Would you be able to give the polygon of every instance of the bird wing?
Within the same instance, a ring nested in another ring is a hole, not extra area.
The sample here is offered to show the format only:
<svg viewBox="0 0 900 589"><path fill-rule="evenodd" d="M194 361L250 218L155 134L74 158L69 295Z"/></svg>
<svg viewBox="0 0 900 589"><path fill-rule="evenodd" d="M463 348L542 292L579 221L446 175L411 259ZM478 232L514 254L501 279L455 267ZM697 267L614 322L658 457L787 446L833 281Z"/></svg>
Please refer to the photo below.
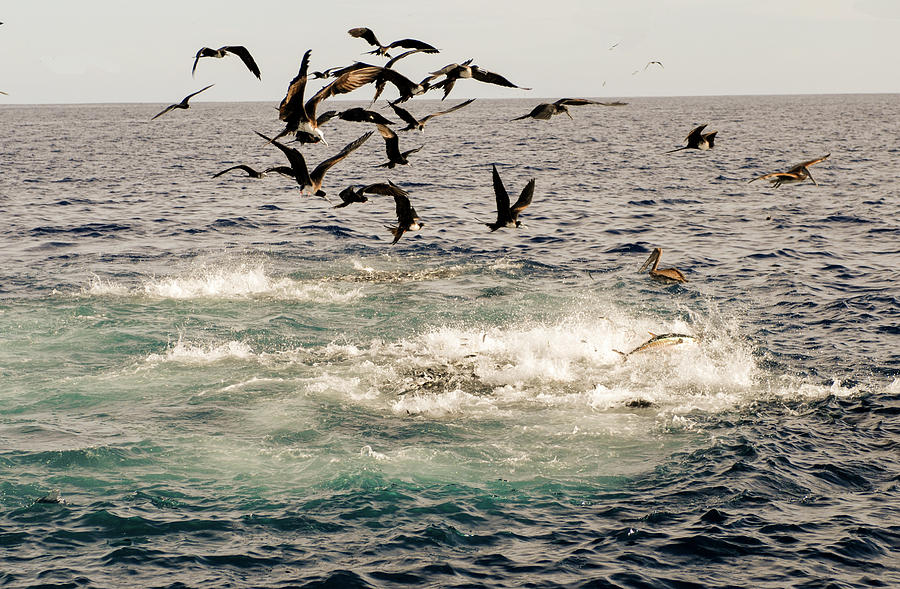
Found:
<svg viewBox="0 0 900 589"><path fill-rule="evenodd" d="M701 138L703 129L707 126L707 124L703 124L694 128L688 135L685 139L686 142L691 143L693 139L693 141L697 141Z"/></svg>
<svg viewBox="0 0 900 589"><path fill-rule="evenodd" d="M399 150L399 139L397 134L390 128L384 125L378 124L377 127L380 133L385 140L386 152L391 162L396 162L402 160L402 156Z"/></svg>
<svg viewBox="0 0 900 589"><path fill-rule="evenodd" d="M317 117L316 121L316 125L320 126L328 121L333 118L339 115L338 111L334 110L330 110L323 113Z"/></svg>
<svg viewBox="0 0 900 589"><path fill-rule="evenodd" d="M408 196L408 192L389 181L386 183L375 183L367 186L360 190L361 193L368 193L389 196L393 196L397 195L404 196Z"/></svg>
<svg viewBox="0 0 900 589"><path fill-rule="evenodd" d="M427 43L417 40L408 38L395 41L391 43L387 46L388 48L399 47L419 50L425 53L439 53L438 49Z"/></svg>
<svg viewBox="0 0 900 589"><path fill-rule="evenodd" d="M535 186L535 179L531 179L526 185L518 199L509 211L511 219L515 221L519 213L531 204Z"/></svg>
<svg viewBox="0 0 900 589"><path fill-rule="evenodd" d="M296 177L295 173L292 167L288 166L274 166L265 169L263 173L275 172L287 176L294 178Z"/></svg>
<svg viewBox="0 0 900 589"><path fill-rule="evenodd" d="M790 170L792 171L800 168L804 168L821 162L828 158L831 154L826 154L826 155L816 159L810 160L806 162L799 164Z"/></svg>
<svg viewBox="0 0 900 589"><path fill-rule="evenodd" d="M492 174L493 186L496 198L497 212L497 225L505 225L510 219L510 199L500 177L495 164L492 164Z"/></svg>
<svg viewBox="0 0 900 589"><path fill-rule="evenodd" d="M201 57L207 57L212 56L216 54L215 50L208 47L203 47L198 50L195 56L195 60L193 64L192 71L192 76L194 76L195 72L198 62Z"/></svg>
<svg viewBox="0 0 900 589"><path fill-rule="evenodd" d="M384 66L387 69L391 69L396 62L412 54L420 52L429 52L420 48L416 48L405 52L398 55L390 59Z"/></svg>
<svg viewBox="0 0 900 589"><path fill-rule="evenodd" d="M314 116L318 103L332 96L350 92L364 85L375 81L383 70L383 68L376 66L366 66L361 68L350 71L340 75L332 82L324 87L311 98L307 102L305 107L306 111L310 116Z"/></svg>
<svg viewBox="0 0 900 589"><path fill-rule="evenodd" d="M405 226L411 224L415 218L416 214L406 194L400 194L398 193L393 195L396 206L396 212L400 226Z"/></svg>
<svg viewBox="0 0 900 589"><path fill-rule="evenodd" d="M415 128L419 125L419 121L407 110L393 103L388 103L397 115L401 119L408 124L407 129L411 129Z"/></svg>
<svg viewBox="0 0 900 589"><path fill-rule="evenodd" d="M208 89L214 85L215 84L211 84L201 89L186 96L181 102L182 105L187 105L189 100L194 96Z"/></svg>
<svg viewBox="0 0 900 589"><path fill-rule="evenodd" d="M519 120L530 117L541 120L549 120L555 112L554 104L542 103L533 108L529 113L513 119L511 120Z"/></svg>
<svg viewBox="0 0 900 589"><path fill-rule="evenodd" d="M250 167L246 165L240 164L242 165L236 165L221 171L213 175L214 178L221 176L228 172L233 170L240 169L245 171L251 176L257 176L260 174Z"/></svg>
<svg viewBox="0 0 900 589"><path fill-rule="evenodd" d="M307 74L311 50L307 50L303 56L298 74L289 84L286 94L279 106L279 116L280 120L297 124L301 118L308 120L304 105L304 94L307 81Z"/></svg>
<svg viewBox="0 0 900 589"><path fill-rule="evenodd" d="M248 50L243 46L226 46L221 49L236 55L239 56L248 69L259 79L261 79L261 73L256 63Z"/></svg>
<svg viewBox="0 0 900 589"><path fill-rule="evenodd" d="M380 48L381 44L372 30L366 27L356 27L347 31L352 36L358 38L362 38L367 41L371 45Z"/></svg>
<svg viewBox="0 0 900 589"><path fill-rule="evenodd" d="M796 173L786 172L775 172L771 173L768 173L752 179L747 182L749 183L757 180L773 178L778 178L789 179L798 177Z"/></svg>
<svg viewBox="0 0 900 589"><path fill-rule="evenodd" d="M434 117L442 115L451 113L472 103L476 99L472 98L465 101L461 103L455 105L445 110L433 113L428 115L421 120L420 123L423 124L428 120Z"/></svg>
<svg viewBox="0 0 900 589"><path fill-rule="evenodd" d="M531 88L523 88L513 83L501 75L482 69L476 66L472 66L472 77L477 80L483 82L508 87L525 89L527 90Z"/></svg>
<svg viewBox="0 0 900 589"><path fill-rule="evenodd" d="M321 162L313 171L310 175L311 180L319 185L326 172L333 166L349 155L353 151L362 145L373 133L373 131L369 131L347 145L339 152L335 155Z"/></svg>
<svg viewBox="0 0 900 589"><path fill-rule="evenodd" d="M293 148L286 146L274 139L269 138L257 131L256 134L277 147L285 154L290 164L297 182L302 186L311 184L310 177L305 160L300 152Z"/></svg>
<svg viewBox="0 0 900 589"><path fill-rule="evenodd" d="M563 98L556 101L555 105L578 106L592 104L601 104L596 101L591 100L587 99L575 98Z"/></svg>
<svg viewBox="0 0 900 589"><path fill-rule="evenodd" d="M714 142L717 131L715 131L710 133L704 134L703 133L702 138L706 140L710 149L714 147Z"/></svg>
<svg viewBox="0 0 900 589"><path fill-rule="evenodd" d="M167 107L163 110L151 118L151 120L153 120L166 113L178 107L178 105L176 104L172 104Z"/></svg>

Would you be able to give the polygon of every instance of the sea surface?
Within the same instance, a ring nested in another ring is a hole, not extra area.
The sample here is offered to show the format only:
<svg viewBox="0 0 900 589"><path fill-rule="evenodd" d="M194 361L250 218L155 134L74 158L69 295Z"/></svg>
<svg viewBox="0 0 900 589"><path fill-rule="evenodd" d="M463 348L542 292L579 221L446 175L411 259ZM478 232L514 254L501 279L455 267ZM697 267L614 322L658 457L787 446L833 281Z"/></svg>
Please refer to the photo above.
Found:
<svg viewBox="0 0 900 589"><path fill-rule="evenodd" d="M405 166L387 170L384 142L378 133L328 172L323 187L333 201L305 195L291 178L212 174L233 165L285 165L282 153L256 136L281 130L274 103L197 103L149 121L165 104L0 106L0 587L412 587L830 588L900 587L900 95L812 95L623 99L628 105L571 107L572 118L511 121L541 100L477 100L468 108L430 120L424 132L400 133L401 150L424 146ZM391 245L396 206L390 196L332 209L342 188L389 180L405 189L425 226ZM490 166L495 163L513 200L532 177L536 191L519 228L488 231L496 213ZM371 127L335 119L323 127L327 143L300 147L312 168ZM811 171L816 181L776 188L754 177L827 154ZM637 271L655 246L663 249L661 266L683 270L687 284L664 285ZM718 133L714 150L666 153L702 122ZM621 357L657 333L691 334L697 340ZM414 100L406 104L419 117L460 101ZM367 105L359 102L332 102L326 109Z"/></svg>

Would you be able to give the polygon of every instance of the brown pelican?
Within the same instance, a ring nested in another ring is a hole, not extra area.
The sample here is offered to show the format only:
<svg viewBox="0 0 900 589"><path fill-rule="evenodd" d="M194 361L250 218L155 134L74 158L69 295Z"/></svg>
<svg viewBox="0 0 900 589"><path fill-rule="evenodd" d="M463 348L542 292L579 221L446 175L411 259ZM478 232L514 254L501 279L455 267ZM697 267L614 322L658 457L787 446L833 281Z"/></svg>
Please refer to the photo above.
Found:
<svg viewBox="0 0 900 589"><path fill-rule="evenodd" d="M165 108L165 109L154 116L150 119L152 120L174 109L186 109L190 108L189 101L192 97L200 93L213 86L215 84L211 84L183 98L181 102L177 104L173 104Z"/></svg>
<svg viewBox="0 0 900 589"><path fill-rule="evenodd" d="M496 165L492 165L492 176L497 208L497 220L493 223L484 223L490 228L492 232L503 227L517 227L521 226L521 222L517 218L519 213L531 204L535 185L535 179L533 178L528 182L514 205L510 206L510 199L497 170Z"/></svg>
<svg viewBox="0 0 900 589"><path fill-rule="evenodd" d="M601 104L598 102L586 99L572 98L562 98L553 103L542 103L535 107L527 114L517 117L511 120L519 120L527 118L532 118L542 120L548 120L554 115L565 113L571 120L572 118L566 106L578 106L592 104Z"/></svg>
<svg viewBox="0 0 900 589"><path fill-rule="evenodd" d="M395 122L389 120L379 113L375 111L367 110L360 107L355 107L341 112L338 116L340 119L353 122L366 122L387 125L395 124Z"/></svg>
<svg viewBox="0 0 900 589"><path fill-rule="evenodd" d="M423 146L406 151L401 153L399 149L399 140L398 136L393 130L386 126L381 124L377 124L378 129L385 141L386 152L390 160L378 167L386 167L391 169L398 165L408 165L408 156L419 151Z"/></svg>
<svg viewBox="0 0 900 589"><path fill-rule="evenodd" d="M709 133L701 133L708 124L704 124L698 126L692 130L686 138L687 145L682 147L671 150L665 153L670 153L686 149L690 149L709 150L713 148L716 131Z"/></svg>
<svg viewBox="0 0 900 589"><path fill-rule="evenodd" d="M416 231L420 229L424 226L410 202L406 194L393 194L396 205L396 211L398 219L398 227L385 226L394 236L392 244L396 244L404 232L409 231Z"/></svg>
<svg viewBox="0 0 900 589"><path fill-rule="evenodd" d="M301 188L301 193L305 192L327 198L326 193L321 190L325 173L333 166L345 158L353 151L363 144L374 132L370 131L344 147L339 153L321 162L313 171L309 174L305 160L300 152L293 148L286 146L274 139L271 139L260 133L256 132L262 138L278 147L287 157L293 171L295 179Z"/></svg>
<svg viewBox="0 0 900 589"><path fill-rule="evenodd" d="M649 274L652 278L664 282L674 282L685 283L687 281L682 272L675 268L671 268L659 270L657 268L662 250L659 248L654 248L650 255L643 265L640 267L639 272L643 272L650 266Z"/></svg>
<svg viewBox="0 0 900 589"><path fill-rule="evenodd" d="M761 179L769 179L772 184L776 188L785 183L799 183L805 181L808 177L814 184L819 186L811 174L808 167L823 161L831 155L827 154L819 158L804 162L793 167L786 172L775 172L762 175L749 181L750 182Z"/></svg>
<svg viewBox="0 0 900 589"><path fill-rule="evenodd" d="M438 49L424 42L413 39L403 39L395 41L387 45L382 45L371 29L364 27L359 27L348 30L348 33L352 36L358 38L362 38L377 49L367 53L391 57L387 52L392 48L397 47L408 49L417 49L426 53L439 53Z"/></svg>
<svg viewBox="0 0 900 589"><path fill-rule="evenodd" d="M434 79L444 74L445 79L432 85L431 88L444 88L444 94L443 98L446 98L457 80L463 78L472 78L478 81L508 87L529 90L531 89L518 86L499 74L494 73L480 68L476 65L470 65L473 59L469 59L461 64L454 63L448 65L441 69L431 73L429 77L425 79L425 83L430 83Z"/></svg>
<svg viewBox="0 0 900 589"><path fill-rule="evenodd" d="M389 179L388 183L374 183L357 190L353 185L343 190L339 195L343 203L334 206L334 208L340 208L345 207L355 202L364 203L369 200L365 195L366 193L390 196L407 196L408 193L394 184Z"/></svg>
<svg viewBox="0 0 900 589"><path fill-rule="evenodd" d="M258 171L247 165L239 164L241 165L236 165L223 170L213 175L213 178L221 176L231 171L239 169L247 172L248 177L259 179L265 177L268 172L275 171L282 172L274 167L267 168L262 171Z"/></svg>
<svg viewBox="0 0 900 589"><path fill-rule="evenodd" d="M203 47L196 53L192 71L192 76L194 75L199 59L203 57L223 58L229 53L236 55L240 58L249 70L259 79L261 79L261 74L259 69L253 58L247 49L243 46L224 46L217 49L212 49L208 47Z"/></svg>
<svg viewBox="0 0 900 589"><path fill-rule="evenodd" d="M391 107L400 118L407 123L406 127L399 130L404 131L415 129L420 131L424 131L424 127L428 120L434 117L451 113L472 103L475 99L473 98L460 103L448 109L427 115L421 119L417 119L407 110L393 103L388 103Z"/></svg>

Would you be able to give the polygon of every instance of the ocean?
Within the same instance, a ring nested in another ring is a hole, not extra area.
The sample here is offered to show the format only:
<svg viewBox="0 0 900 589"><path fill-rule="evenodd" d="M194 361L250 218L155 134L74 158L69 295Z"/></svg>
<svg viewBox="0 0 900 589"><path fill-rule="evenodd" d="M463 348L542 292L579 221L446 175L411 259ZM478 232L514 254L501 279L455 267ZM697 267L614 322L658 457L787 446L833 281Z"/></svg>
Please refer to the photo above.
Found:
<svg viewBox="0 0 900 589"><path fill-rule="evenodd" d="M548 121L518 120L541 100L484 100L430 121L423 132L400 133L401 151L422 146L407 165L385 170L385 143L377 133L324 176L327 199L302 194L291 177L213 173L241 163L258 169L288 163L280 151L256 136L281 130L274 103L195 103L150 122L159 104L0 106L0 546L0 587L385 587L832 588L900 586L900 100L896 94L631 98L621 107L579 106ZM391 244L396 208L389 195L335 209L341 189L389 180L404 189L425 226ZM487 229L496 216L492 163L514 201L532 177L537 187L519 228ZM300 146L311 168L372 127L334 119L323 127L328 144ZM810 168L815 181L775 188L758 176L827 154L831 157ZM661 267L678 267L687 283L662 284L637 271L655 247L663 249ZM714 150L673 152L694 125L718 132ZM682 344L621 356L659 333L694 336ZM414 100L407 107L419 117L460 101ZM367 105L334 101L327 108Z"/></svg>

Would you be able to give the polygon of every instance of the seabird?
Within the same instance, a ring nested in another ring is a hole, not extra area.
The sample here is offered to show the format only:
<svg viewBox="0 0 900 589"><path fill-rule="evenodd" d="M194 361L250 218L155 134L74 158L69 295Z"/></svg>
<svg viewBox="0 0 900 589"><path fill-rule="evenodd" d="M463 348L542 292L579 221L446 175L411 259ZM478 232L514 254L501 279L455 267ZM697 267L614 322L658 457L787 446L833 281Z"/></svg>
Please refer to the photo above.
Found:
<svg viewBox="0 0 900 589"><path fill-rule="evenodd" d="M381 94L387 82L391 83L398 89L399 97L395 102L404 102L427 91L430 87L428 83L430 76L418 84L390 67L394 61L416 51L411 51L403 54L389 61L384 67L376 66L363 62L357 62L334 71L333 76L340 76L350 72L368 68L379 71L374 80L376 91L372 99L373 104Z"/></svg>
<svg viewBox="0 0 900 589"><path fill-rule="evenodd" d="M415 210L411 205L407 195L403 194L393 194L396 205L396 211L398 219L398 227L385 226L394 236L392 244L396 244L405 231L417 231L425 225L420 220Z"/></svg>
<svg viewBox="0 0 900 589"><path fill-rule="evenodd" d="M496 165L492 165L492 172L493 186L496 198L497 212L497 220L493 223L484 223L490 228L492 232L503 227L518 227L522 224L518 219L518 214L531 204L535 185L535 179L533 178L528 182L514 205L510 207L510 199L497 170Z"/></svg>
<svg viewBox="0 0 900 589"><path fill-rule="evenodd" d="M388 103L391 107L402 120L407 123L406 127L399 130L406 131L416 129L420 131L424 131L424 127L428 120L437 116L451 113L472 103L476 99L472 98L460 103L448 109L427 115L421 119L416 119L410 112L394 103Z"/></svg>
<svg viewBox="0 0 900 589"><path fill-rule="evenodd" d="M685 139L688 145L665 152L671 153L686 149L711 150L714 145L714 141L717 131L706 133L701 133L708 124L702 124L693 129Z"/></svg>
<svg viewBox="0 0 900 589"><path fill-rule="evenodd" d="M437 53L440 51L431 45L421 41L413 39L403 39L395 41L387 45L382 45L370 28L363 27L349 29L348 33L352 36L358 38L362 38L377 49L367 53L391 57L387 52L392 48L397 47L408 49L417 49L426 53Z"/></svg>
<svg viewBox="0 0 900 589"><path fill-rule="evenodd" d="M542 120L548 120L553 116L558 114L565 113L571 120L572 118L566 106L578 106L592 104L602 104L588 99L572 98L562 98L553 103L543 103L536 106L527 114L517 117L511 120L519 120L527 118L532 118Z"/></svg>
<svg viewBox="0 0 900 589"><path fill-rule="evenodd" d="M375 111L368 110L361 107L355 107L341 112L338 116L340 119L353 122L365 122L386 125L391 125L396 123L389 120L379 113Z"/></svg>
<svg viewBox="0 0 900 589"><path fill-rule="evenodd" d="M223 170L213 175L213 178L221 176L230 171L238 169L245 171L248 177L259 179L265 177L268 172L275 171L281 172L274 167L267 168L262 171L258 171L247 165L241 164ZM284 168L282 165L280 168Z"/></svg>
<svg viewBox="0 0 900 589"><path fill-rule="evenodd" d="M643 265L640 267L639 272L644 272L649 266L649 275L653 278L663 282L676 282L683 283L688 282L682 272L675 268L670 268L659 270L657 268L662 250L659 248L654 248L650 255Z"/></svg>
<svg viewBox="0 0 900 589"><path fill-rule="evenodd" d="M776 188L785 183L799 183L805 181L808 177L814 184L819 186L811 174L808 167L823 161L831 155L827 154L819 158L804 162L793 167L786 172L778 172L768 173L748 181L748 183L761 179L769 179L772 184Z"/></svg>
<svg viewBox="0 0 900 589"><path fill-rule="evenodd" d="M366 141L374 132L370 131L348 144L337 154L323 161L309 174L305 160L301 153L296 149L286 146L274 139L269 138L257 131L257 135L279 148L287 157L293 171L295 179L301 188L301 193L305 192L327 198L326 193L321 190L325 173L333 166L346 157Z"/></svg>
<svg viewBox="0 0 900 589"><path fill-rule="evenodd" d="M229 53L236 55L240 58L249 70L259 79L261 79L261 74L259 69L249 51L243 46L223 46L218 49L214 49L207 47L203 47L196 53L192 71L192 76L194 75L199 59L203 57L223 58Z"/></svg>
<svg viewBox="0 0 900 589"><path fill-rule="evenodd" d="M664 69L664 68L663 64L659 61L649 61L645 66L644 70L646 71L646 70L650 65L654 64L658 65L662 68Z"/></svg>
<svg viewBox="0 0 900 589"><path fill-rule="evenodd" d="M201 89L188 95L179 103L170 105L150 119L152 120L176 108L181 109L186 109L190 108L189 101L192 97L200 93L213 86L215 84L211 84Z"/></svg>
<svg viewBox="0 0 900 589"><path fill-rule="evenodd" d="M436 78L444 75L445 79L430 86L432 88L444 88L444 98L446 98L457 80L463 78L472 78L478 81L502 86L527 90L531 89L518 86L501 75L480 68L476 65L470 65L473 60L470 59L460 64L454 63L448 65L441 69L431 73L429 77L425 79L425 83L429 83Z"/></svg>
<svg viewBox="0 0 900 589"><path fill-rule="evenodd" d="M409 163L407 157L412 154L419 151L424 145L401 153L399 149L399 140L398 136L393 130L386 126L381 124L377 124L378 129L385 141L386 152L390 161L383 163L379 167L393 168L397 165L406 165Z"/></svg>
<svg viewBox="0 0 900 589"><path fill-rule="evenodd" d="M343 203L334 206L334 208L343 208L355 202L364 203L369 200L365 195L366 193L390 196L408 196L407 192L394 184L389 179L388 183L374 183L357 190L353 185L343 190L339 195Z"/></svg>

